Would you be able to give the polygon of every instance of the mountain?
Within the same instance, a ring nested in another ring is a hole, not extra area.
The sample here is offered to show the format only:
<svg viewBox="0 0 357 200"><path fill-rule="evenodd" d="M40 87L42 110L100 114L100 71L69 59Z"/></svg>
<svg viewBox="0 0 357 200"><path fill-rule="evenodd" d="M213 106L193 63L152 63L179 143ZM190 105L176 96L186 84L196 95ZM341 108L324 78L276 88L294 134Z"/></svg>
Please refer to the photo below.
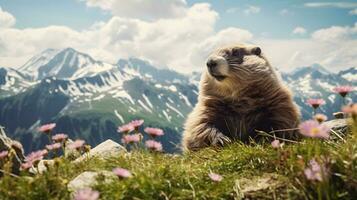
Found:
<svg viewBox="0 0 357 200"><path fill-rule="evenodd" d="M333 91L333 88L340 85L347 85L356 86L356 84L344 78L340 73L336 74L328 71L320 65L316 64L312 64L314 65L298 68L291 73L287 74L282 74L283 80L293 92L295 101L300 108L302 115L303 119L311 118L312 108L305 103L308 98L321 98L325 100L326 104L322 106L318 111L319 112L326 114L329 118L333 118L332 113L339 111L343 103L341 97ZM349 96L346 97L348 102L357 102L357 97L356 92L352 92Z"/></svg>
<svg viewBox="0 0 357 200"><path fill-rule="evenodd" d="M35 56L17 70L9 68L0 68L0 124L6 127L6 132L12 137L21 141L24 145L26 152L43 147L47 142L47 137L38 133L36 130L39 125L55 121L57 125L55 132L66 132L72 139L80 138L84 139L93 146L108 138L118 141L120 135L116 132L117 126L138 118L145 120L145 126L161 127L167 133L161 138L165 151L170 152L178 151L177 147L180 141L183 123L187 114L191 111L197 100L198 86L201 74L196 72L189 76L183 75L171 70L158 68L146 61L137 58L121 59L115 64L111 64L96 60L87 54L79 52L71 48L59 50L49 49ZM348 69L337 74L329 72L320 65L315 65L298 68L291 73L282 73L283 81L294 91L294 99L300 108L304 119L311 118L312 108L305 103L307 98L324 98L327 103L318 111L328 114L337 111L342 104L341 98L332 91L333 87L340 85L355 85L354 78L356 74L356 68ZM355 93L348 95L348 101L356 101L357 97Z"/></svg>
<svg viewBox="0 0 357 200"><path fill-rule="evenodd" d="M357 82L357 68L350 68L346 70L340 71L338 75L346 79L347 80L352 82L356 84Z"/></svg>
<svg viewBox="0 0 357 200"><path fill-rule="evenodd" d="M0 98L0 124L6 127L8 133L23 143L26 151L42 147L47 141L46 137L37 133L36 128L41 124L52 122L57 122L56 132L66 132L73 138L83 138L93 146L107 137L119 141L119 135L116 131L118 125L123 124L134 119L141 118L145 120L145 126L161 127L167 134L161 138L166 152L178 151L176 146L179 142L182 125L185 117L196 102L197 87L188 83L188 77L173 71L162 69L157 69L145 61L134 58L126 60L119 60L118 64L109 64L94 60L88 55L78 52L70 48L62 50L47 50L33 58L19 69L24 75L18 79L30 82L27 88L16 93ZM0 88L5 88L6 84L2 80ZM8 87L13 89L17 87L13 84Z"/></svg>
<svg viewBox="0 0 357 200"><path fill-rule="evenodd" d="M86 54L78 52L71 48L67 48L62 50L58 50L50 49L46 50L40 54L35 56L29 60L26 64L19 68L19 70L30 75L33 80L41 80L46 77L53 76L60 79L76 79L78 78L96 75L98 73L106 71L112 69L113 65L99 61L94 60L93 58Z"/></svg>
<svg viewBox="0 0 357 200"><path fill-rule="evenodd" d="M3 68L0 68L0 89L1 93L0 94L0 98L9 96L22 92L34 84L34 83L30 81L30 76L22 73L17 70L9 68Z"/></svg>

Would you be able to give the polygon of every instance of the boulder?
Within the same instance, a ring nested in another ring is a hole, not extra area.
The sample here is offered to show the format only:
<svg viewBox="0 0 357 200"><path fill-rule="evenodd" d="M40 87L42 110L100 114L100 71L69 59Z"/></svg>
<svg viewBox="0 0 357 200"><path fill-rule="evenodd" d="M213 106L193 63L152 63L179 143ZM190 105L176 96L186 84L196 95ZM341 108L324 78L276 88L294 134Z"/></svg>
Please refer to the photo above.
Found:
<svg viewBox="0 0 357 200"><path fill-rule="evenodd" d="M17 141L13 140L6 136L6 134L4 130L4 127L0 126L0 151L4 151L5 150L10 152L10 150L13 150L15 152L13 157L12 160L12 173L17 174L19 174L20 170L20 167L23 162L25 158L24 155L24 151L22 145Z"/></svg>
<svg viewBox="0 0 357 200"><path fill-rule="evenodd" d="M105 183L110 183L118 178L113 172L102 170L104 171L96 171L98 172L91 171L87 171L82 173L68 183L67 187L70 192L73 192L79 189L81 189L91 187L97 184L98 179L102 179Z"/></svg>
<svg viewBox="0 0 357 200"><path fill-rule="evenodd" d="M126 152L126 149L121 145L117 143L112 140L108 139L89 151L89 152L84 154L78 158L74 161L76 163L84 160L85 159L89 159L94 157L101 158L107 158L115 156L120 154L121 153Z"/></svg>

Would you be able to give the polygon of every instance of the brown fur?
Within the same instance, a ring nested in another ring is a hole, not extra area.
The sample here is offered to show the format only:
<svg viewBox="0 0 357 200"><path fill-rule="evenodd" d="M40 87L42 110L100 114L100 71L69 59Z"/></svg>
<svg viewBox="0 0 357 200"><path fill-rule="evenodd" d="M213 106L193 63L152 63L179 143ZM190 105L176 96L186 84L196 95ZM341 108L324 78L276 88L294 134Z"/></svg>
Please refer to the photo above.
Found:
<svg viewBox="0 0 357 200"><path fill-rule="evenodd" d="M228 61L229 68L227 77L222 81L217 80L206 70L201 77L200 88L197 104L185 123L182 145L185 152L199 149L210 146L221 146L234 140L239 140L247 143L251 139L258 141L259 137L256 130L268 132L274 130L278 130L296 128L299 122L300 115L296 106L293 102L291 93L281 82L279 78L265 57L261 54L257 56L249 52L252 46L242 45L236 45L219 49L212 54L222 56ZM296 131L284 131L274 134L280 137L288 138L292 138L296 136ZM240 51L239 56L234 58L232 51Z"/></svg>

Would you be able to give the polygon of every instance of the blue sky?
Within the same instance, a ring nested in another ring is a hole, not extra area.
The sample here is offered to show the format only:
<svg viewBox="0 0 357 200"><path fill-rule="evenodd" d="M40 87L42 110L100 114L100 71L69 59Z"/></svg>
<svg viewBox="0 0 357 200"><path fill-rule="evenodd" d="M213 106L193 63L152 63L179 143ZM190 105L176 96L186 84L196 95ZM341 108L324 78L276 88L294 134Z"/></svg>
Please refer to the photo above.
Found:
<svg viewBox="0 0 357 200"><path fill-rule="evenodd" d="M357 50L348 56L348 63L336 59L340 55L331 53L328 59L324 59L322 55L303 55L304 48L328 48L336 45L330 44L332 40L344 40L337 44L338 52L344 51L342 43L349 44L355 42L357 30L357 1L322 1L314 2L298 0L276 0L272 1L254 0L155 0L147 0L140 4L132 3L135 1L113 0L0 0L0 24L2 21L1 14L8 16L2 19L11 24L0 30L0 57L8 61L0 61L0 65L11 66L19 65L33 54L40 52L45 48L62 48L66 45L81 50L86 50L92 55L109 62L113 62L120 57L127 57L134 56L143 58L164 67L175 68L179 65L197 64L203 61L196 54L206 55L208 51L190 53L191 60L180 60L176 61L161 59L157 52L147 51L138 51L137 48L124 51L117 46L122 47L126 44L121 36L129 33L138 37L132 37L131 46L139 45L136 40L146 30L146 23L150 23L150 27L157 29L162 33L157 38L172 37L170 41L175 43L175 38L181 37L186 38L170 32L173 27L160 21L166 20L174 24L196 15L202 18L203 23L200 29L205 29L201 38L195 36L187 43L200 42L192 50L196 49L209 41L213 41L219 44L232 41L232 39L228 41L225 36L232 37L236 34L239 42L260 43L267 46L267 50L273 58L273 62L285 70L302 65L309 65L316 62L325 65L333 70L355 66L356 62L349 59L357 54ZM47 43L36 43L34 37L24 38L33 47L10 53L11 44L6 44L8 35L15 32L21 34L43 33L43 31L48 31L57 36L61 45L53 43L54 38L46 38ZM80 38L89 38L87 31L92 39L95 35L104 39L91 47L79 45ZM276 49L287 48L292 45L297 45L301 48L287 50L289 54L282 56ZM105 43L105 34L118 43L110 46ZM197 33L189 24L184 34L191 35ZM76 40L60 39L62 35L69 35ZM158 14L162 9L171 13ZM4 44L3 52L1 52L1 38ZM8 15L12 16L15 20L9 21ZM274 42L279 42L279 48L275 47ZM52 26L58 26L56 30L47 27ZM154 43L159 47L165 47L160 43ZM124 30L128 31L122 34L117 33ZM120 10L122 6L127 10ZM183 67L180 71L186 71ZM171 46L177 45L172 43Z"/></svg>
<svg viewBox="0 0 357 200"><path fill-rule="evenodd" d="M213 9L220 13L220 18L216 26L217 30L232 26L238 26L242 28L247 29L258 35L267 36L274 38L287 38L292 37L291 30L297 26L301 26L310 31L334 25L347 26L353 25L357 20L357 15L350 15L348 11L353 10L357 5L345 8L332 7L326 7L319 9L304 6L304 4L312 1L292 0L276 0L272 1L260 0L219 0L187 0L188 6L197 3L207 2L211 4ZM75 0L30 0L0 0L0 6L14 15L17 21L16 27L21 28L36 27L40 27L52 25L64 25L79 30L87 28L97 21L104 21L110 19L110 13L97 8L88 8L83 1ZM251 4L260 8L259 13L247 15L244 12ZM357 1L343 1L352 3ZM323 1L326 2L337 2L335 1ZM288 13L283 14L284 10ZM232 9L231 13L228 9Z"/></svg>

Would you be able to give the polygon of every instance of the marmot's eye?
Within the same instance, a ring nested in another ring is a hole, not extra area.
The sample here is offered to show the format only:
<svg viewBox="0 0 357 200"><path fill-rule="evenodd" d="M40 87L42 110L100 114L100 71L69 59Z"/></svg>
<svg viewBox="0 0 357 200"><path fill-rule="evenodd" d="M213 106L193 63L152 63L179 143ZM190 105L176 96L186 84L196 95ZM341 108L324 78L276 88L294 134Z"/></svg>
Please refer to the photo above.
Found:
<svg viewBox="0 0 357 200"><path fill-rule="evenodd" d="M259 47L255 47L252 49L252 53L258 56L261 54L261 49Z"/></svg>
<svg viewBox="0 0 357 200"><path fill-rule="evenodd" d="M240 54L240 50L236 48L232 50L232 55L235 56L239 56Z"/></svg>

